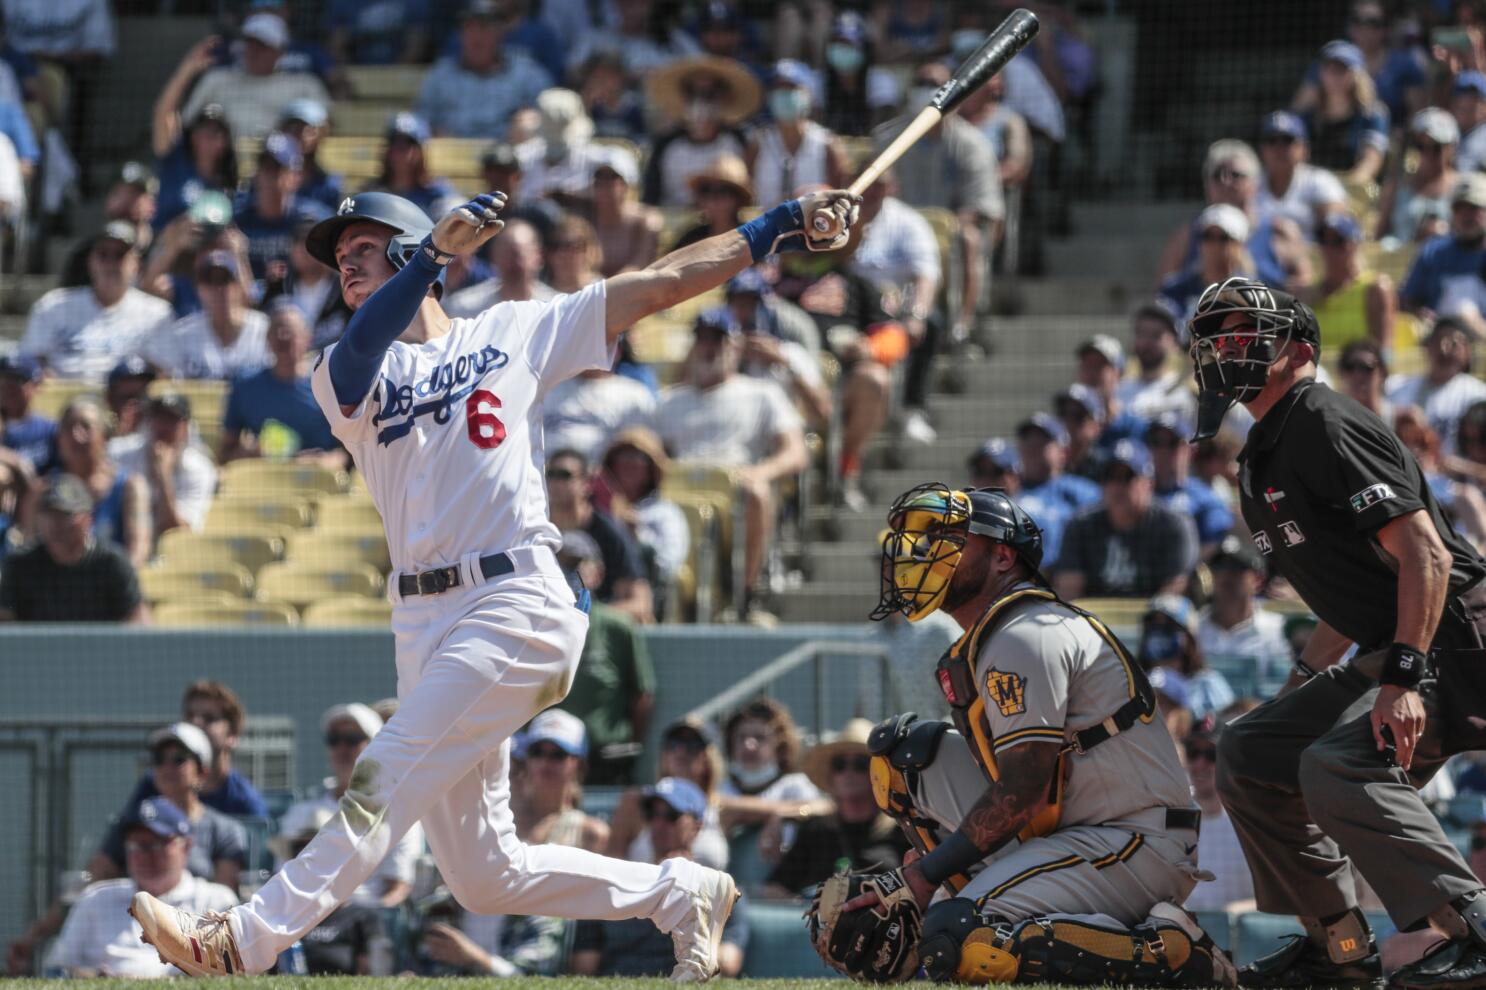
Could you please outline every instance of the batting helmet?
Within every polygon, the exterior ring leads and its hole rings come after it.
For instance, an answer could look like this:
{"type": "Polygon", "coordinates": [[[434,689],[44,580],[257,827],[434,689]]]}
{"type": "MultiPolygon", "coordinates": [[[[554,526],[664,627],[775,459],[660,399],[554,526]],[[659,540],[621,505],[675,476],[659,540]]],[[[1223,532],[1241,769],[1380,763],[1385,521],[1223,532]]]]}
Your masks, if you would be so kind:
{"type": "Polygon", "coordinates": [[[1035,574],[1042,563],[1043,543],[1041,527],[1001,488],[953,490],[942,484],[932,483],[915,487],[896,500],[889,513],[890,528],[883,537],[882,591],[879,604],[870,616],[876,620],[898,611],[915,622],[941,607],[969,534],[980,535],[1011,547],[1035,574]]]}
{"type": "Polygon", "coordinates": [[[423,239],[431,233],[433,224],[425,212],[411,201],[391,193],[381,192],[366,192],[347,197],[341,203],[335,215],[316,224],[306,235],[306,249],[311,256],[332,269],[337,269],[335,250],[341,233],[350,225],[360,222],[371,222],[390,229],[393,233],[386,250],[387,259],[399,270],[413,257],[423,239]]]}

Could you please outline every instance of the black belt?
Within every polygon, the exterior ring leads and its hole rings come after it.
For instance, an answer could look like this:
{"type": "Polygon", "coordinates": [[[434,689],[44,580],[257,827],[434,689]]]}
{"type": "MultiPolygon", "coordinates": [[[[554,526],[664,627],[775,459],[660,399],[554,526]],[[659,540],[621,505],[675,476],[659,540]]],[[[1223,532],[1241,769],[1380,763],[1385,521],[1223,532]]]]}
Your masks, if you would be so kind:
{"type": "Polygon", "coordinates": [[[1200,809],[1192,808],[1167,808],[1166,813],[1166,830],[1190,830],[1200,833],[1201,813],[1200,809]]]}
{"type": "MultiPolygon", "coordinates": [[[[463,585],[463,578],[459,564],[416,573],[399,575],[397,585],[400,595],[405,598],[421,595],[433,595],[463,585]]],[[[516,566],[506,553],[496,553],[479,558],[479,566],[482,574],[487,580],[514,572],[516,566]]]]}

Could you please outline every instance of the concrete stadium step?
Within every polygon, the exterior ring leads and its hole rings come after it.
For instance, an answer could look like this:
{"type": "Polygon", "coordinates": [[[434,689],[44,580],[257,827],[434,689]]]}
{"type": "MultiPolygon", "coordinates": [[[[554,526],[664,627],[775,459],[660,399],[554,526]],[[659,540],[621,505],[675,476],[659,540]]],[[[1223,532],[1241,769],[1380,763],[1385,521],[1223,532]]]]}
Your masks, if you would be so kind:
{"type": "Polygon", "coordinates": [[[1076,236],[1125,236],[1134,231],[1149,231],[1164,238],[1176,225],[1191,221],[1204,205],[1198,200],[1126,201],[1115,200],[1094,202],[1076,201],[1070,205],[1071,223],[1076,236]]]}
{"type": "MultiPolygon", "coordinates": [[[[852,512],[835,506],[818,506],[807,509],[806,530],[812,541],[807,556],[823,545],[834,543],[844,543],[866,548],[876,544],[878,535],[886,524],[886,517],[890,502],[888,498],[873,501],[872,506],[861,512],[852,512]]],[[[893,496],[901,493],[894,491],[893,496]]]]}
{"type": "Polygon", "coordinates": [[[805,555],[803,561],[807,577],[805,588],[832,586],[843,583],[859,584],[874,579],[878,572],[879,552],[875,541],[864,543],[817,544],[805,555]]]}
{"type": "Polygon", "coordinates": [[[1043,278],[997,279],[992,286],[993,312],[1012,315],[1104,315],[1126,313],[1153,290],[1154,286],[1150,279],[1128,277],[1061,275],[1043,278]]]}
{"type": "Polygon", "coordinates": [[[23,315],[2,314],[0,318],[0,340],[19,342],[23,335],[27,324],[27,317],[23,315]]]}
{"type": "MultiPolygon", "coordinates": [[[[1123,310],[1102,310],[1096,314],[1054,314],[994,315],[990,320],[994,348],[991,359],[1017,356],[1045,359],[1051,355],[1071,355],[1077,344],[1097,333],[1107,333],[1123,339],[1129,335],[1128,312],[1123,310]]],[[[958,360],[952,354],[940,360],[958,360]]]]}
{"type": "Polygon", "coordinates": [[[780,620],[786,622],[823,622],[864,623],[879,599],[880,587],[875,582],[849,585],[837,584],[810,586],[793,590],[773,602],[773,607],[780,620]]]}
{"type": "Polygon", "coordinates": [[[0,278],[0,310],[6,313],[25,315],[43,294],[57,285],[57,276],[53,274],[27,275],[6,275],[0,278]]]}
{"type": "Polygon", "coordinates": [[[926,480],[957,477],[964,471],[966,459],[988,436],[999,435],[992,433],[972,435],[961,431],[960,424],[950,424],[956,427],[954,431],[941,430],[935,442],[927,445],[901,439],[895,436],[884,438],[870,446],[865,463],[872,473],[884,470],[911,470],[923,474],[926,480]]]}
{"type": "Polygon", "coordinates": [[[1051,241],[1045,246],[1048,271],[1072,275],[1115,277],[1155,283],[1157,263],[1167,235],[1165,230],[1141,227],[1139,234],[1117,233],[1090,235],[1082,234],[1064,241],[1051,241]]]}

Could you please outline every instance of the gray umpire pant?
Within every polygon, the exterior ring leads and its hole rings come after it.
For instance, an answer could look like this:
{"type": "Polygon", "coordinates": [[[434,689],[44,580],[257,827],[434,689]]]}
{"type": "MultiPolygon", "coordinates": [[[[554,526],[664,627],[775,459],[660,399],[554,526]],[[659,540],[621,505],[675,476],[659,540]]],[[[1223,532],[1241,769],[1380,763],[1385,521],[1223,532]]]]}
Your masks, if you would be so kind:
{"type": "Polygon", "coordinates": [[[1287,695],[1272,700],[1226,726],[1219,741],[1217,789],[1234,825],[1252,874],[1259,909],[1316,918],[1338,914],[1358,904],[1349,859],[1372,885],[1400,931],[1422,927],[1429,914],[1458,897],[1483,888],[1418,793],[1451,754],[1486,747],[1486,652],[1481,631],[1486,628],[1486,592],[1473,592],[1450,602],[1432,648],[1433,675],[1419,686],[1429,716],[1408,773],[1393,766],[1375,744],[1369,717],[1378,689],[1375,681],[1349,666],[1329,668],[1287,695]]]}

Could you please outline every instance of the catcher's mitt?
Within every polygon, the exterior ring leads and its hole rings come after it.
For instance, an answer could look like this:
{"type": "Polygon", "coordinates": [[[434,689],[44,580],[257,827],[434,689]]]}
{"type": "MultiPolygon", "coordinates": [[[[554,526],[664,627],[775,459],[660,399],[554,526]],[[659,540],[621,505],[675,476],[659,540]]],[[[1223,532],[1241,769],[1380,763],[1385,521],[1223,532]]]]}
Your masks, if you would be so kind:
{"type": "Polygon", "coordinates": [[[918,947],[922,933],[922,911],[899,870],[876,874],[838,873],[822,883],[805,917],[813,945],[826,964],[852,978],[879,983],[901,982],[912,978],[919,966],[918,947]],[[843,904],[868,891],[876,892],[881,902],[872,908],[843,912],[843,904]]]}

